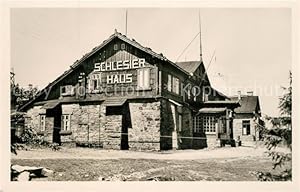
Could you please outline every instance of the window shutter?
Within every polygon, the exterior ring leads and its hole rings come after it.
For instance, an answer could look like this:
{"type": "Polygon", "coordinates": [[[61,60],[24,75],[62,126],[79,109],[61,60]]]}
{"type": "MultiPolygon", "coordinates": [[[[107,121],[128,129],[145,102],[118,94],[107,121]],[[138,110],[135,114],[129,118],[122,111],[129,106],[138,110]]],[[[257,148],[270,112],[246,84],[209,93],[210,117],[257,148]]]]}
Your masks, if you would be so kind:
{"type": "Polygon", "coordinates": [[[138,88],[143,88],[143,70],[142,69],[138,69],[137,72],[138,79],[137,77],[138,83],[137,81],[138,88]]]}
{"type": "Polygon", "coordinates": [[[172,90],[172,77],[169,73],[168,78],[167,86],[169,86],[167,88],[170,93],[172,90]]]}
{"type": "Polygon", "coordinates": [[[64,130],[64,115],[62,115],[61,118],[61,130],[64,130]]]}
{"type": "Polygon", "coordinates": [[[145,68],[144,71],[144,86],[142,87],[146,88],[149,88],[150,86],[150,68],[145,68]]]}
{"type": "Polygon", "coordinates": [[[93,91],[94,89],[93,79],[90,79],[89,82],[89,91],[93,91]]]}
{"type": "Polygon", "coordinates": [[[100,89],[100,85],[101,81],[100,79],[97,79],[97,90],[100,89]]]}
{"type": "Polygon", "coordinates": [[[178,94],[179,94],[179,79],[177,78],[175,78],[175,93],[178,94]]]}

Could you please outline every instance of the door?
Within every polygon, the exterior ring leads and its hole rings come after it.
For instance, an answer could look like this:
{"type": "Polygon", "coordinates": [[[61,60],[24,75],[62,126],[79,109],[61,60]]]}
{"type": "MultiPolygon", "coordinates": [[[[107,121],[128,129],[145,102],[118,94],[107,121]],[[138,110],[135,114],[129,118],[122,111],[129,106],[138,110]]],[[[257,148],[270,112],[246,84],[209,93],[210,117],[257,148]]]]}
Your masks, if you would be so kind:
{"type": "Polygon", "coordinates": [[[53,143],[56,143],[61,144],[60,132],[61,128],[61,116],[62,114],[61,107],[59,106],[53,109],[54,122],[53,131],[53,143]]]}
{"type": "Polygon", "coordinates": [[[127,150],[129,149],[128,138],[128,127],[131,127],[131,123],[130,112],[128,103],[127,103],[123,106],[122,111],[122,126],[121,131],[122,129],[121,136],[121,150],[127,150]]]}

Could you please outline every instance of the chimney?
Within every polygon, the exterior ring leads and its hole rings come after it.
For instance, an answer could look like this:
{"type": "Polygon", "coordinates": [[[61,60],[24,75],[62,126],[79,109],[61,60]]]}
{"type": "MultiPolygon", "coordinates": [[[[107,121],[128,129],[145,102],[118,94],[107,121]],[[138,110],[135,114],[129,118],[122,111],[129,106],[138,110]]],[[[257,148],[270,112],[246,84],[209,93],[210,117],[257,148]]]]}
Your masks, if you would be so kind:
{"type": "Polygon", "coordinates": [[[238,100],[241,100],[241,91],[236,92],[238,93],[238,100]]]}
{"type": "Polygon", "coordinates": [[[247,96],[253,96],[253,91],[248,91],[247,94],[247,96]]]}
{"type": "Polygon", "coordinates": [[[84,99],[86,95],[86,77],[84,72],[83,72],[79,74],[78,81],[79,85],[76,91],[76,95],[77,94],[79,98],[84,99]]]}

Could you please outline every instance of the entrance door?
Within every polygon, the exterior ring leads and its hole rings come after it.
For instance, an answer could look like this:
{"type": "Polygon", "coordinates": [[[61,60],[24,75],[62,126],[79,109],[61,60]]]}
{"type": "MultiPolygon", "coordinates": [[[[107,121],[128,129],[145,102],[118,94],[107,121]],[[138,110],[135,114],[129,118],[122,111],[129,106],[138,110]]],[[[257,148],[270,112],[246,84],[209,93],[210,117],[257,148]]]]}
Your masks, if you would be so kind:
{"type": "MultiPolygon", "coordinates": [[[[128,140],[128,127],[125,125],[123,120],[121,121],[123,121],[122,126],[121,141],[121,150],[127,150],[129,149],[128,140]]],[[[124,114],[122,118],[123,119],[124,119],[124,114]]]]}
{"type": "Polygon", "coordinates": [[[122,123],[121,144],[121,150],[127,150],[129,149],[128,138],[128,127],[131,127],[131,120],[129,106],[127,102],[124,106],[123,104],[122,113],[122,123]]]}
{"type": "Polygon", "coordinates": [[[61,128],[61,116],[62,114],[61,107],[59,106],[53,109],[54,122],[53,131],[53,143],[56,143],[61,144],[60,132],[61,128]]]}

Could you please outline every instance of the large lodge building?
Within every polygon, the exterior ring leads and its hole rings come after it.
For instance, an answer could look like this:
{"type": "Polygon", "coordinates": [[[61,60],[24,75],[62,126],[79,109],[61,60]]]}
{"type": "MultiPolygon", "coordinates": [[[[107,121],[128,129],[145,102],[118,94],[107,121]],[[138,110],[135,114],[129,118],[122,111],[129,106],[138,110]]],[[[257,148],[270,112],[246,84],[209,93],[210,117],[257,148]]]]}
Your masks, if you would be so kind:
{"type": "Polygon", "coordinates": [[[134,40],[116,32],[108,39],[78,60],[65,72],[44,89],[33,99],[21,107],[20,110],[26,112],[25,126],[35,129],[39,135],[43,136],[46,141],[58,143],[64,145],[70,144],[75,145],[92,145],[110,149],[156,150],[201,148],[219,145],[223,142],[234,143],[233,124],[234,109],[240,106],[239,101],[231,100],[223,94],[212,88],[202,61],[184,62],[173,63],[161,54],[154,53],[150,48],[144,47],[134,40]]]}

